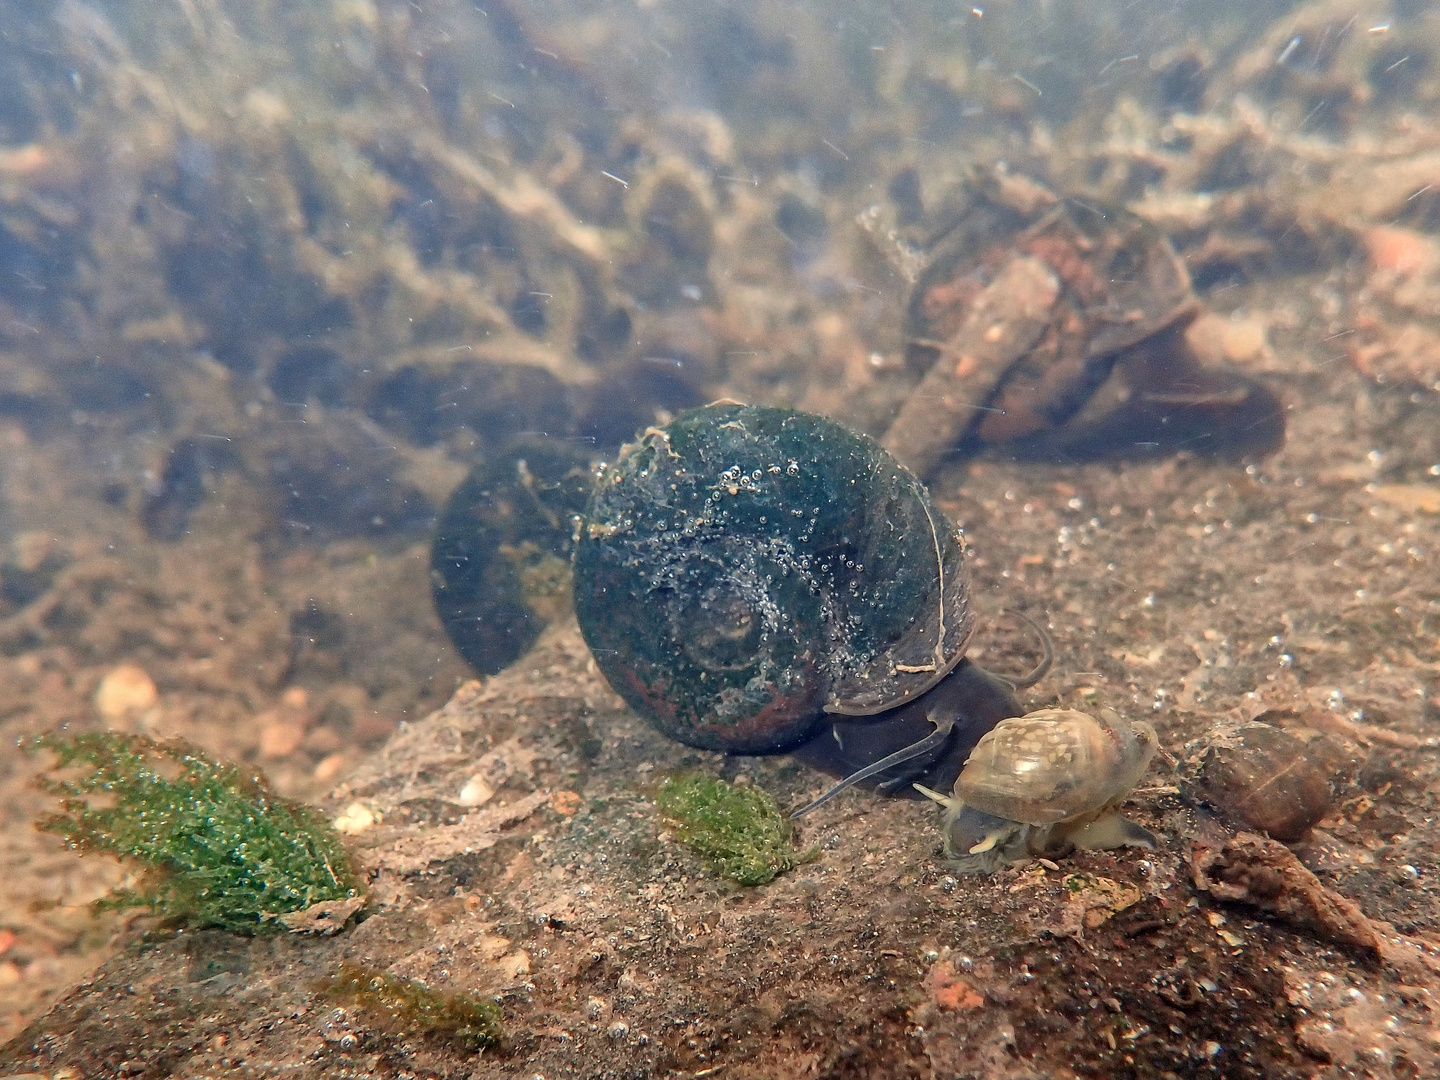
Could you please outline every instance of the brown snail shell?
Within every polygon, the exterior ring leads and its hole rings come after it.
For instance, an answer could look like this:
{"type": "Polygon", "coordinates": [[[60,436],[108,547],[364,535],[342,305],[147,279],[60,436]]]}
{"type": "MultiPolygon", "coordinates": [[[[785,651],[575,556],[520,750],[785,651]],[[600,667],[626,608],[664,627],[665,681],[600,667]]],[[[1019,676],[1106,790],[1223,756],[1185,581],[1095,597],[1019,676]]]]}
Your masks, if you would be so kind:
{"type": "Polygon", "coordinates": [[[1208,734],[1194,790],[1203,800],[1246,827],[1287,843],[1301,840],[1329,812],[1332,802],[1331,786],[1325,774],[1312,762],[1312,751],[1301,739],[1271,724],[1252,722],[1208,734]]]}
{"type": "Polygon", "coordinates": [[[924,477],[948,454],[971,454],[996,446],[1025,457],[1087,457],[1188,448],[1235,456],[1272,451],[1283,441],[1284,416],[1273,394],[1235,370],[1202,365],[1185,342],[1183,330],[1201,310],[1185,267],[1162,232],[1129,211],[1056,195],[1032,181],[997,170],[972,183],[971,204],[935,244],[911,294],[906,324],[907,364],[925,373],[882,441],[886,448],[924,477]]]}
{"type": "Polygon", "coordinates": [[[945,854],[960,871],[991,871],[1009,862],[1077,847],[1104,849],[1123,846],[1155,846],[1152,834],[1121,817],[1115,810],[1138,784],[1159,744],[1153,727],[1142,721],[1128,723],[1112,713],[1099,718],[1071,709],[1046,709],[1002,721],[980,739],[955,783],[953,798],[930,795],[946,805],[945,854]]]}

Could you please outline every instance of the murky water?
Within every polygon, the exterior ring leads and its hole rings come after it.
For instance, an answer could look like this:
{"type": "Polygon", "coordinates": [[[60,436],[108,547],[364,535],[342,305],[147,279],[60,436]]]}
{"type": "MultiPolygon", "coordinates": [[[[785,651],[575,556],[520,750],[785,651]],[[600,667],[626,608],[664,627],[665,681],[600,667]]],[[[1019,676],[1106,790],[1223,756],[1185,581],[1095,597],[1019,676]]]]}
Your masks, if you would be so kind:
{"type": "MultiPolygon", "coordinates": [[[[1440,9],[1422,0],[1178,3],[601,3],[188,0],[157,2],[0,3],[0,718],[7,741],[62,725],[180,737],[263,770],[284,793],[318,801],[477,673],[495,674],[570,624],[568,562],[588,471],[641,432],[716,398],[817,412],[874,437],[930,484],[936,503],[965,531],[981,625],[969,656],[1004,674],[1029,668],[1034,647],[1003,609],[1027,610],[1055,638],[1056,668],[1026,699],[1147,718],[1169,754],[1198,761],[1216,724],[1261,720],[1290,732],[1320,777],[1313,823],[1272,829],[1324,883],[1418,940],[1440,932],[1440,867],[1434,854],[1440,646],[1440,124],[1440,9]],[[476,533],[475,551],[431,544],[439,521],[476,533]],[[457,557],[487,568],[446,578],[457,557]]],[[[81,860],[28,827],[46,801],[28,786],[33,760],[7,755],[0,897],[0,1033],[13,1036],[110,952],[120,921],[87,913],[124,871],[98,858],[81,860]]],[[[1335,1038],[1309,1030],[1297,980],[1273,1022],[1271,1072],[1217,1055],[1187,1066],[1137,1035],[1125,1075],[1302,1075],[1307,1067],[1424,1076],[1436,1018],[1419,1003],[1383,1039],[1369,1014],[1327,1012],[1335,1038]]],[[[654,766],[743,770],[803,802],[827,780],[658,745],[654,766]]],[[[1181,865],[1201,828],[1154,794],[1145,819],[1181,865]]],[[[1006,1069],[1045,1061],[1017,1006],[1006,1069]]],[[[930,1044],[893,1053],[943,1072],[979,1066],[930,1044]]],[[[938,829],[906,856],[940,873],[938,829]]],[[[1213,783],[1198,812],[1235,824],[1213,783]]],[[[1077,1022],[1054,1038],[1088,1046],[1106,1039],[1077,1022]]],[[[676,1054],[695,1075],[729,1059],[676,1054]]],[[[636,1048],[636,1075],[662,1067],[636,1048]]],[[[1430,967],[1400,979],[1435,986],[1430,967]]]]}

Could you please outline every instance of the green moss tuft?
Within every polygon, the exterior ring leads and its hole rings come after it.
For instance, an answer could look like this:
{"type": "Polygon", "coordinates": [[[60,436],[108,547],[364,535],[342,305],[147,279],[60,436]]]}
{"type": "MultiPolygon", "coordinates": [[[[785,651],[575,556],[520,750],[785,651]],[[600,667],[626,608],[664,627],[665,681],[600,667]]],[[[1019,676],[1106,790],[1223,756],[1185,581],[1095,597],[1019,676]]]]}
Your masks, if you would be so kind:
{"type": "Polygon", "coordinates": [[[464,992],[441,993],[412,980],[393,977],[358,965],[345,964],[325,986],[325,996],[330,1000],[362,1009],[373,1016],[377,1025],[388,1029],[393,1036],[422,1036],[449,1039],[473,1052],[497,1045],[502,1037],[502,1012],[496,1001],[464,992]]]}
{"type": "Polygon", "coordinates": [[[663,815],[672,822],[680,839],[703,857],[713,870],[743,885],[764,885],[784,871],[818,857],[817,847],[800,852],[791,845],[793,828],[769,794],[754,787],[736,787],[724,781],[696,774],[667,778],[656,794],[656,802],[663,815]]]}
{"type": "Polygon", "coordinates": [[[185,744],[108,731],[69,736],[45,735],[34,740],[33,748],[53,750],[58,759],[55,770],[83,767],[77,778],[38,777],[36,785],[62,799],[60,809],[38,821],[37,828],[61,835],[69,845],[82,851],[99,851],[138,863],[145,871],[141,890],[116,892],[103,903],[112,907],[145,906],[195,926],[214,926],[250,934],[274,927],[275,917],[323,902],[358,896],[360,889],[351,860],[333,830],[317,811],[273,794],[259,776],[244,776],[236,766],[212,762],[185,744]]]}

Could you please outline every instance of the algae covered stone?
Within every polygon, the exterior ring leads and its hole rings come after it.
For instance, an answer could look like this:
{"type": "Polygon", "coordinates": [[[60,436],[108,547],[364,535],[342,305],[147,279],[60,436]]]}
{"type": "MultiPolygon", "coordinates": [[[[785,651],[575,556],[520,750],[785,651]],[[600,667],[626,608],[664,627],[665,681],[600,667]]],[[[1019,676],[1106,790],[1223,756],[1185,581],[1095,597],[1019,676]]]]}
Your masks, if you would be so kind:
{"type": "Polygon", "coordinates": [[[792,845],[793,828],[769,794],[757,788],[736,786],[719,779],[693,775],[667,778],[656,794],[656,805],[671,823],[680,839],[698,853],[714,871],[743,885],[766,884],[782,872],[814,859],[819,851],[814,848],[799,852],[792,845]]]}
{"type": "Polygon", "coordinates": [[[106,853],[139,864],[144,872],[140,889],[117,892],[104,902],[109,906],[144,906],[193,926],[212,926],[251,934],[276,926],[280,917],[325,902],[356,898],[362,891],[349,856],[335,832],[316,810],[273,793],[259,775],[246,775],[236,765],[216,763],[185,743],[116,732],[39,736],[32,745],[55,753],[57,771],[79,766],[80,771],[70,776],[42,775],[35,784],[61,799],[60,808],[37,822],[39,829],[61,835],[73,849],[106,853]]]}
{"type": "Polygon", "coordinates": [[[499,1044],[502,1036],[502,1010],[494,1000],[464,991],[439,991],[415,980],[397,977],[347,962],[324,988],[326,998],[361,1009],[392,1037],[419,1036],[451,1041],[470,1051],[479,1051],[499,1044]]]}

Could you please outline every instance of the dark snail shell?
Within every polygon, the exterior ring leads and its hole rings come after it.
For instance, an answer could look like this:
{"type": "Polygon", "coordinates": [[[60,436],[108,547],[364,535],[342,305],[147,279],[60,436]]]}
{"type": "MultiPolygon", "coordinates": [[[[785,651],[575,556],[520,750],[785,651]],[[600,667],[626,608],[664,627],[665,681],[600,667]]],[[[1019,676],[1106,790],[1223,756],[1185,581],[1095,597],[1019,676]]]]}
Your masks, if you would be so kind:
{"type": "Polygon", "coordinates": [[[812,735],[822,714],[871,715],[915,699],[961,661],[974,626],[960,538],[917,479],[874,441],[814,415],[726,403],[697,409],[643,435],[597,476],[574,557],[574,604],[582,632],[607,680],[633,708],[667,735],[694,747],[742,753],[782,752],[812,735]]]}
{"type": "Polygon", "coordinates": [[[431,545],[431,579],[434,608],[457,650],[476,671],[485,675],[497,673],[527,651],[553,616],[568,607],[568,564],[577,513],[584,504],[592,480],[588,446],[559,440],[520,439],[474,470],[447,501],[431,545]]]}

